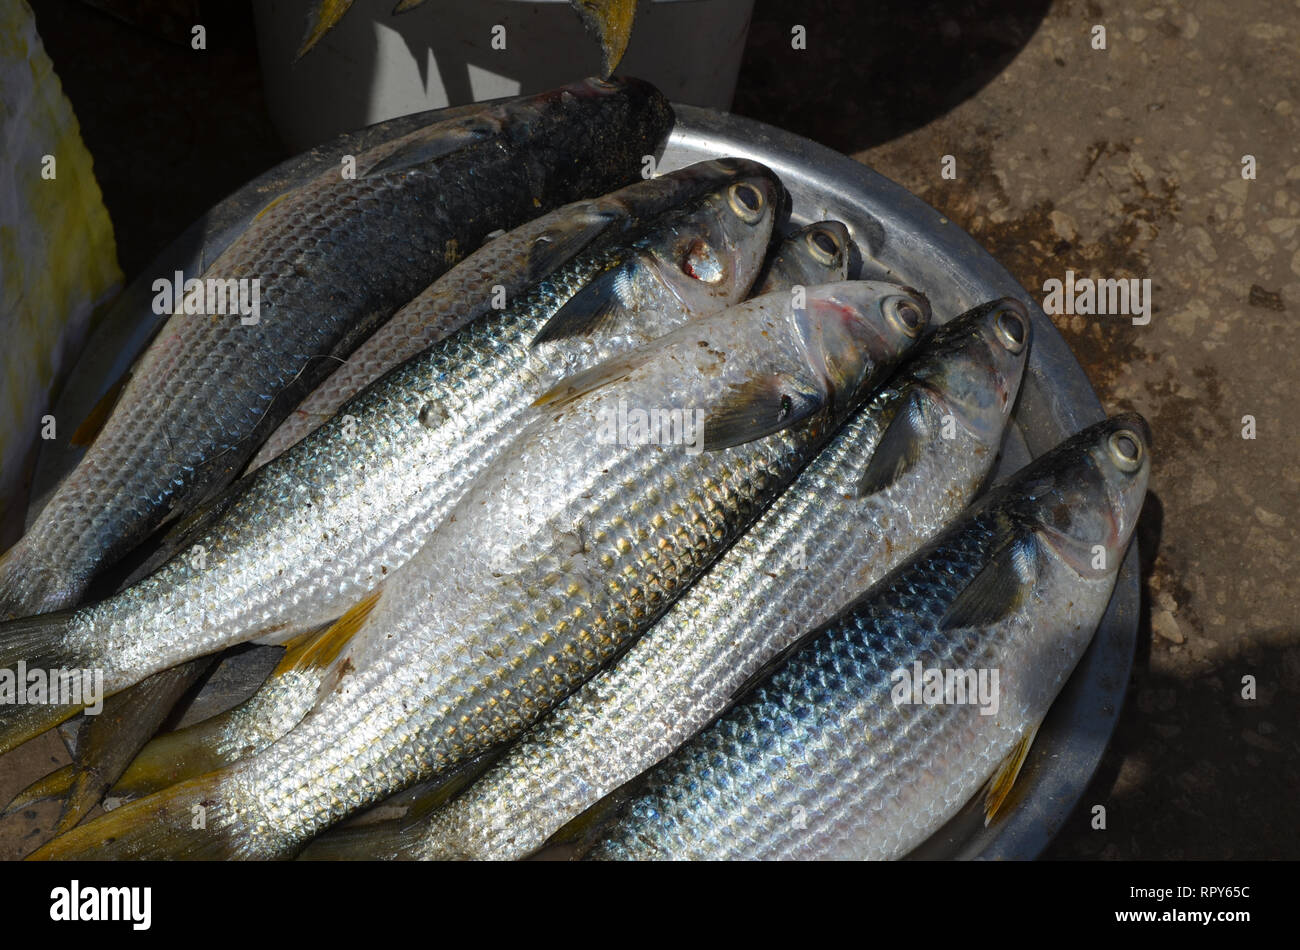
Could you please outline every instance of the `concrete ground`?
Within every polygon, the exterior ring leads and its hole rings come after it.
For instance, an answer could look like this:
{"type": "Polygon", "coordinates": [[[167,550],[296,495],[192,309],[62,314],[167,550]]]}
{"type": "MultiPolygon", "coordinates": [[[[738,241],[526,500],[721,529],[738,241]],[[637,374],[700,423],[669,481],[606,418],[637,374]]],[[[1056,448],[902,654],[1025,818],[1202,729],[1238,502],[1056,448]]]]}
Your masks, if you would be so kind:
{"type": "MultiPolygon", "coordinates": [[[[1151,495],[1138,530],[1143,556],[1143,617],[1129,698],[1110,748],[1077,813],[1047,853],[1052,858],[1300,858],[1300,637],[1296,569],[1300,450],[1289,408],[1300,340],[1293,314],[1300,305],[1300,72],[1300,16],[1284,0],[1116,3],[839,3],[805,0],[796,6],[759,0],[734,110],[805,135],[852,155],[915,192],[977,238],[1032,292],[1065,275],[1151,279],[1155,312],[1146,327],[1122,317],[1055,317],[1109,411],[1138,410],[1150,420],[1156,437],[1151,495]],[[1107,806],[1107,830],[1089,827],[1093,804],[1107,806]],[[807,27],[807,50],[790,49],[792,25],[807,27]],[[955,158],[957,178],[940,177],[945,154],[955,158]],[[1106,29],[1106,50],[1091,48],[1096,25],[1106,29]],[[1255,439],[1242,439],[1244,416],[1254,417],[1255,439]],[[1241,177],[1245,155],[1255,159],[1255,179],[1241,177]],[[1258,683],[1254,699],[1241,696],[1246,675],[1258,683]]],[[[204,71],[162,35],[120,23],[71,0],[33,0],[41,32],[78,114],[117,230],[122,268],[130,276],[203,210],[284,155],[266,119],[244,5],[231,4],[208,39],[213,55],[204,71]]],[[[48,735],[9,755],[0,769],[0,800],[67,758],[59,741],[48,735]]],[[[0,825],[0,857],[20,856],[48,830],[53,810],[35,808],[0,825]]]]}
{"type": "Polygon", "coordinates": [[[1067,1],[1050,4],[932,4],[925,25],[916,26],[916,5],[866,5],[847,22],[832,3],[803,3],[796,18],[760,3],[735,109],[839,148],[905,186],[965,228],[1034,294],[1072,268],[1078,277],[1150,278],[1155,312],[1146,327],[1115,316],[1055,316],[1108,411],[1137,410],[1155,431],[1151,493],[1139,527],[1144,579],[1142,625],[1128,702],[1100,771],[1048,854],[1054,858],[1300,858],[1300,596],[1294,586],[1300,533],[1300,447],[1291,406],[1300,359],[1300,115],[1300,22],[1294,2],[1106,3],[1067,1]],[[790,22],[809,23],[809,51],[789,50],[790,22]],[[1107,830],[1091,830],[1092,805],[1107,806],[1107,830]],[[956,158],[957,179],[940,177],[944,155],[956,158]],[[1106,50],[1092,49],[1092,29],[1106,27],[1106,50]],[[1255,180],[1242,179],[1244,155],[1255,156],[1255,180]],[[1244,676],[1255,677],[1257,696],[1242,699],[1244,676]],[[1254,417],[1255,439],[1242,438],[1245,416],[1254,417]]]}

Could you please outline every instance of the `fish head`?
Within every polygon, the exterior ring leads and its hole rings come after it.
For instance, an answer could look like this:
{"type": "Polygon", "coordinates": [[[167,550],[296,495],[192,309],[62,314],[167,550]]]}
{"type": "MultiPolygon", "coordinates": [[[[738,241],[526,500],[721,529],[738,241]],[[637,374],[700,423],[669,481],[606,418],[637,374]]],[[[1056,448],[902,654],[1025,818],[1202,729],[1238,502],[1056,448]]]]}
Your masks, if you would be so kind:
{"type": "Polygon", "coordinates": [[[660,281],[689,312],[705,312],[739,302],[756,281],[782,207],[784,190],[774,173],[758,163],[734,158],[702,163],[698,173],[719,181],[691,207],[683,211],[663,233],[656,235],[647,248],[648,261],[660,281]]]}
{"type": "Polygon", "coordinates": [[[793,306],[791,311],[797,337],[809,371],[819,383],[826,403],[843,407],[865,397],[864,383],[882,367],[893,363],[922,338],[931,320],[931,307],[926,297],[917,291],[891,283],[876,281],[844,281],[791,291],[793,306]]]}
{"type": "Polygon", "coordinates": [[[797,286],[811,286],[846,280],[852,243],[847,227],[839,221],[828,220],[813,223],[797,230],[781,243],[760,293],[765,293],[797,286]]]}
{"type": "Polygon", "coordinates": [[[1089,427],[1030,465],[1023,483],[1024,513],[1033,522],[1038,537],[1084,577],[1098,577],[1115,572],[1137,522],[1149,481],[1151,433],[1147,422],[1137,413],[1123,413],[1089,427]]]}
{"type": "Polygon", "coordinates": [[[1029,350],[1031,327],[1028,312],[1023,304],[1012,298],[1002,298],[978,306],[943,325],[911,360],[900,385],[912,380],[939,403],[944,413],[950,415],[983,444],[998,445],[1020,388],[1029,350]]]}

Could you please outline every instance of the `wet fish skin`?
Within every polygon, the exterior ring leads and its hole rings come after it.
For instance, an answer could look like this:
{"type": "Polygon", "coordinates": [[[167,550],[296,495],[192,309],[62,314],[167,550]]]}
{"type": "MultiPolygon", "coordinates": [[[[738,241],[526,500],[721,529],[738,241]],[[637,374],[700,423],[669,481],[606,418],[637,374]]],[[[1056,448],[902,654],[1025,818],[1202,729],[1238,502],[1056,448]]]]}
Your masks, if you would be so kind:
{"type": "Polygon", "coordinates": [[[754,296],[799,286],[807,287],[847,279],[852,241],[847,227],[839,221],[827,220],[812,223],[797,230],[784,240],[768,263],[754,296]]]}
{"type": "Polygon", "coordinates": [[[1144,497],[1149,471],[1149,430],[1141,417],[1126,413],[1094,425],[1021,470],[846,610],[808,636],[769,677],[722,718],[654,769],[618,819],[603,831],[588,856],[597,859],[884,859],[901,857],[935,831],[978,791],[1017,743],[1035,730],[1088,644],[1105,609],[1144,497]],[[913,671],[916,661],[926,670],[1000,670],[997,711],[985,716],[977,704],[896,704],[898,671],[913,671]],[[1105,550],[1104,567],[1095,566],[1094,544],[1105,550]]]}
{"type": "MultiPolygon", "coordinates": [[[[290,667],[274,672],[251,699],[212,721],[159,737],[147,746],[109,794],[133,798],[224,765],[268,746],[299,722],[317,700],[326,670],[290,667]],[[165,760],[174,763],[170,768],[160,767],[165,760]]],[[[338,391],[357,385],[358,377],[381,374],[386,365],[400,361],[412,338],[439,333],[448,321],[468,322],[456,309],[480,295],[485,312],[491,283],[519,275],[514,285],[504,285],[511,297],[527,273],[528,245],[541,235],[560,243],[565,237],[553,235],[558,228],[577,233],[586,217],[567,216],[562,208],[498,239],[462,262],[418,300],[398,314],[313,395],[324,395],[331,384],[338,384],[325,398],[333,399],[338,391]],[[368,347],[369,355],[359,359],[368,347]]],[[[840,222],[820,222],[795,232],[777,247],[760,293],[773,292],[794,284],[813,285],[844,279],[848,258],[848,231],[840,222]],[[819,244],[808,240],[814,230],[821,231],[819,244]]],[[[599,201],[588,202],[587,215],[601,210],[599,201]]],[[[284,432],[292,425],[289,419],[276,434],[284,432]]]]}
{"type": "Polygon", "coordinates": [[[493,309],[499,292],[512,301],[608,229],[628,230],[636,221],[629,208],[616,201],[597,199],[564,206],[491,240],[449,271],[398,312],[358,348],[278,426],[249,465],[248,472],[256,470],[332,417],[342,404],[385,373],[493,309]],[[538,253],[549,247],[552,253],[538,253]]]}
{"type": "Polygon", "coordinates": [[[76,603],[96,572],[121,557],[169,516],[178,517],[229,483],[276,424],[335,366],[332,358],[349,352],[379,324],[496,228],[513,226],[542,211],[635,179],[645,154],[654,152],[672,124],[671,108],[658,92],[640,81],[586,81],[543,94],[509,101],[421,129],[359,155],[355,180],[332,170],[275,200],[208,268],[203,279],[260,280],[260,320],[245,326],[239,316],[172,315],[137,364],[108,420],[80,463],[55,491],[29,530],[0,560],[0,619],[52,611],[76,603]]]}
{"type": "MultiPolygon", "coordinates": [[[[366,340],[278,426],[246,469],[253,472],[333,416],[341,405],[383,374],[500,304],[499,294],[510,301],[570,259],[603,232],[631,228],[636,221],[629,208],[616,201],[598,199],[564,206],[498,237],[463,260],[403,308],[366,340]]],[[[229,738],[193,729],[184,737],[161,738],[144,761],[154,763],[153,755],[181,756],[189,765],[187,770],[150,768],[144,779],[125,777],[129,792],[141,787],[142,781],[216,765],[222,757],[261,748],[295,724],[307,712],[317,693],[306,676],[295,674],[290,680],[267,685],[286,690],[281,698],[260,697],[249,702],[275,717],[263,724],[254,708],[229,713],[229,738]]],[[[78,743],[77,758],[82,764],[78,790],[82,808],[70,799],[61,828],[70,827],[108,789],[154,733],[168,710],[156,700],[160,685],[152,677],[133,688],[144,692],[138,700],[123,692],[109,700],[136,734],[133,738],[96,731],[97,744],[78,743]]],[[[196,663],[186,677],[170,671],[154,675],[176,680],[166,692],[187,688],[207,668],[196,663]]],[[[172,553],[164,549],[154,563],[145,565],[133,580],[149,575],[172,553]]]]}
{"type": "Polygon", "coordinates": [[[1019,386],[1028,352],[1030,322],[1022,304],[1008,298],[985,304],[947,323],[911,354],[885,388],[860,409],[751,528],[622,658],[583,686],[529,732],[463,794],[396,839],[410,850],[387,856],[424,859],[516,859],[534,851],[566,823],[668,754],[718,715],[747,680],[806,631],[827,620],[962,511],[992,468],[1019,386]],[[863,478],[881,469],[893,477],[864,493],[863,478]]]}
{"type": "MultiPolygon", "coordinates": [[[[344,405],[340,413],[296,446],[231,489],[230,500],[188,533],[188,546],[159,570],[112,598],[78,610],[0,626],[0,668],[24,661],[30,666],[101,669],[107,695],[173,665],[252,638],[278,642],[333,620],[381,586],[419,547],[479,473],[525,424],[529,403],[562,376],[644,343],[689,318],[740,300],[758,274],[782,190],[772,173],[759,164],[737,159],[707,162],[624,189],[600,200],[622,204],[640,224],[625,236],[615,228],[505,309],[485,316],[403,364],[344,405]],[[738,202],[742,195],[756,203],[753,212],[738,202]]],[[[11,746],[75,711],[75,706],[0,708],[0,749],[11,746]]]]}
{"type": "Polygon", "coordinates": [[[273,857],[291,855],[311,836],[360,808],[514,737],[654,619],[789,481],[890,364],[923,332],[929,305],[893,285],[847,282],[825,286],[796,312],[788,293],[768,295],[689,323],[641,350],[565,380],[539,401],[535,418],[431,535],[420,555],[392,578],[340,660],[338,684],[297,727],[259,755],[122,808],[47,845],[36,857],[96,856],[273,857]],[[599,435],[618,403],[652,407],[667,397],[706,413],[705,451],[692,455],[683,445],[633,444],[599,435]],[[196,836],[180,818],[197,799],[209,802],[206,831],[196,836]],[[780,380],[780,392],[753,384],[780,380]]]}

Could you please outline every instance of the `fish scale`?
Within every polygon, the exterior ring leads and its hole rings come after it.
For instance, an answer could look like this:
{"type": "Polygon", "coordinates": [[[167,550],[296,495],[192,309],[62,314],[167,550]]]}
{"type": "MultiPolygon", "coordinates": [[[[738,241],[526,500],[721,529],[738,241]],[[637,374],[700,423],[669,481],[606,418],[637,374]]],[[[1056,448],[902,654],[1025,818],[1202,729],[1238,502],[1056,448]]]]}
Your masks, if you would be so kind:
{"type": "Polygon", "coordinates": [[[285,856],[343,816],[516,735],[639,632],[719,554],[790,479],[893,361],[915,342],[929,314],[925,302],[893,285],[850,281],[819,288],[797,312],[788,293],[772,294],[689,323],[641,350],[569,378],[540,401],[532,422],[431,535],[420,554],[391,579],[335,667],[338,681],[299,725],[275,744],[235,765],[126,806],[51,843],[42,856],[78,853],[285,856]],[[658,407],[666,395],[710,419],[704,452],[690,454],[684,445],[646,444],[599,436],[601,419],[620,404],[658,407]],[[210,802],[205,833],[194,835],[171,824],[196,799],[210,802]],[[786,387],[812,414],[803,418],[775,412],[791,400],[786,387]],[[782,392],[754,384],[779,379],[782,392]]]}
{"type": "Polygon", "coordinates": [[[416,843],[389,856],[441,859],[449,857],[518,858],[535,849],[568,820],[669,753],[720,712],[740,687],[777,653],[861,592],[962,510],[990,470],[1023,373],[1029,323],[1023,307],[1006,298],[982,306],[949,322],[901,368],[890,384],[855,415],[746,534],[624,657],[573,695],[459,797],[398,837],[416,843]],[[857,489],[887,430],[919,398],[923,398],[924,433],[916,463],[883,489],[863,495],[857,489]],[[1024,332],[1018,341],[1004,341],[997,328],[1002,320],[1016,320],[1024,332]],[[951,439],[943,436],[945,416],[956,423],[951,439]],[[791,564],[794,553],[801,552],[807,565],[791,564]]]}
{"type": "Polygon", "coordinates": [[[610,195],[636,223],[630,234],[614,229],[501,311],[492,311],[390,372],[345,404],[340,413],[237,486],[238,493],[211,523],[192,533],[185,551],[120,594],[72,614],[61,647],[76,665],[102,667],[109,694],[181,661],[256,637],[273,643],[333,620],[376,588],[418,550],[423,540],[497,453],[523,426],[528,405],[549,383],[682,324],[688,316],[724,306],[741,298],[757,274],[771,232],[780,187],[769,171],[754,162],[708,162],[610,195]],[[595,331],[540,342],[536,339],[564,305],[603,274],[632,266],[621,286],[630,298],[621,314],[595,331]],[[706,238],[728,262],[725,275],[712,285],[680,274],[678,246],[706,238]],[[745,223],[729,209],[727,191],[740,183],[766,194],[760,217],[745,223]]]}
{"type": "MultiPolygon", "coordinates": [[[[363,380],[378,377],[410,347],[441,337],[468,321],[464,313],[481,315],[490,309],[484,290],[494,281],[501,281],[508,294],[514,294],[536,269],[527,264],[529,249],[536,240],[567,243],[573,233],[584,234],[591,228],[585,220],[571,221],[563,208],[494,240],[458,266],[392,320],[312,395],[317,408],[332,406],[363,380]]],[[[304,645],[286,655],[281,665],[246,703],[195,727],[162,736],[139,755],[109,794],[134,799],[166,785],[207,771],[265,747],[294,726],[309,711],[320,689],[323,668],[320,654],[328,638],[312,636],[316,649],[304,645]]],[[[799,285],[808,286],[844,279],[851,243],[846,228],[838,222],[818,222],[789,235],[771,258],[760,294],[799,285]]],[[[276,434],[290,443],[317,424],[313,411],[283,424],[276,434]]],[[[50,795],[66,777],[59,775],[32,787],[33,795],[50,795]]],[[[592,216],[602,210],[601,200],[584,204],[592,216]]],[[[260,455],[278,455],[270,440],[260,455]]],[[[27,798],[20,796],[9,808],[22,807],[27,798]]],[[[117,777],[108,776],[106,787],[117,777]]]]}
{"type": "Polygon", "coordinates": [[[1089,642],[1107,604],[1144,495],[1149,469],[1146,449],[1136,447],[1120,466],[1115,439],[1140,447],[1150,442],[1144,421],[1127,414],[1091,427],[1025,468],[844,611],[808,635],[765,680],[720,719],[653,770],[610,826],[604,828],[588,856],[603,859],[655,858],[830,859],[897,858],[917,846],[973,796],[1026,736],[1031,736],[1089,642]],[[916,703],[897,693],[899,671],[912,671],[917,662],[925,669],[999,671],[997,707],[987,716],[979,703],[916,703]],[[1096,544],[1106,552],[1101,566],[1094,562],[1096,544]]]}
{"type": "Polygon", "coordinates": [[[628,181],[671,123],[670,107],[652,88],[634,81],[588,82],[533,97],[513,100],[427,127],[359,156],[359,177],[346,178],[335,168],[274,201],[208,268],[203,279],[257,279],[260,283],[260,322],[246,326],[238,316],[174,313],[133,369],[130,380],[84,458],[53,493],[25,536],[0,559],[0,616],[24,616],[66,607],[80,599],[96,573],[120,558],[169,517],[181,516],[229,483],[275,424],[334,367],[332,358],[350,351],[385,319],[495,229],[520,223],[544,210],[628,181]],[[586,145],[596,127],[609,147],[595,150],[586,145]],[[582,153],[589,158],[579,166],[562,156],[582,153]]]}
{"type": "MultiPolygon", "coordinates": [[[[573,452],[572,445],[593,430],[589,411],[570,422],[535,423],[484,484],[476,485],[427,545],[438,554],[433,571],[412,562],[367,620],[367,628],[384,631],[383,638],[361,638],[348,656],[357,673],[280,742],[234,769],[232,796],[237,814],[258,814],[256,825],[272,829],[251,853],[278,848],[336,822],[356,807],[356,799],[329,781],[331,773],[348,774],[353,786],[401,788],[510,738],[575,687],[651,619],[717,555],[799,469],[811,448],[826,436],[823,426],[784,431],[737,450],[703,454],[684,470],[679,447],[646,446],[644,451],[573,452]],[[587,526],[580,550],[542,540],[558,525],[587,526]],[[436,695],[434,715],[416,720],[405,708],[425,703],[436,695]],[[520,526],[516,496],[541,509],[520,526]],[[509,644],[508,662],[499,662],[493,644],[509,644]],[[325,735],[350,737],[345,741],[323,742],[325,735]]],[[[658,375],[640,396],[643,402],[665,391],[658,375]]],[[[636,389],[619,393],[636,404],[636,389]]]]}

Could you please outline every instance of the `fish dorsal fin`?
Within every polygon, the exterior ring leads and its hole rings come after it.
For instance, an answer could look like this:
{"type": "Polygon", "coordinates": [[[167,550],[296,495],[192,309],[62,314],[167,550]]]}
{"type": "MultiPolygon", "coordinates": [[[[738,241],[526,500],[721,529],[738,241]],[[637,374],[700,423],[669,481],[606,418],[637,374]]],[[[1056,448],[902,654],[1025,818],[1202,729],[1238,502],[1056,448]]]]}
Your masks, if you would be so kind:
{"type": "Polygon", "coordinates": [[[627,316],[628,312],[623,302],[630,280],[630,267],[626,264],[619,264],[603,272],[591,280],[558,309],[532,341],[534,347],[545,342],[582,336],[596,336],[620,319],[627,316]]]}
{"type": "Polygon", "coordinates": [[[865,497],[886,489],[916,465],[928,435],[919,394],[914,391],[907,396],[884,431],[858,484],[858,496],[865,497]]]}
{"type": "Polygon", "coordinates": [[[810,417],[822,408],[823,401],[820,396],[791,376],[779,373],[770,373],[733,385],[730,393],[706,411],[703,443],[706,451],[718,450],[746,443],[784,429],[810,417]]]}
{"type": "Polygon", "coordinates": [[[984,804],[985,826],[989,825],[1003,807],[1023,765],[1041,724],[1041,721],[1032,726],[1018,741],[991,777],[987,787],[984,804]]]}
{"type": "Polygon", "coordinates": [[[1036,535],[1020,532],[990,557],[988,562],[951,604],[939,623],[939,632],[991,625],[1001,620],[1017,610],[1026,602],[1036,584],[1041,567],[1041,553],[1036,535]]]}
{"type": "Polygon", "coordinates": [[[132,374],[128,371],[104,393],[72,435],[69,441],[69,445],[81,447],[89,446],[103,429],[132,374]]]}

